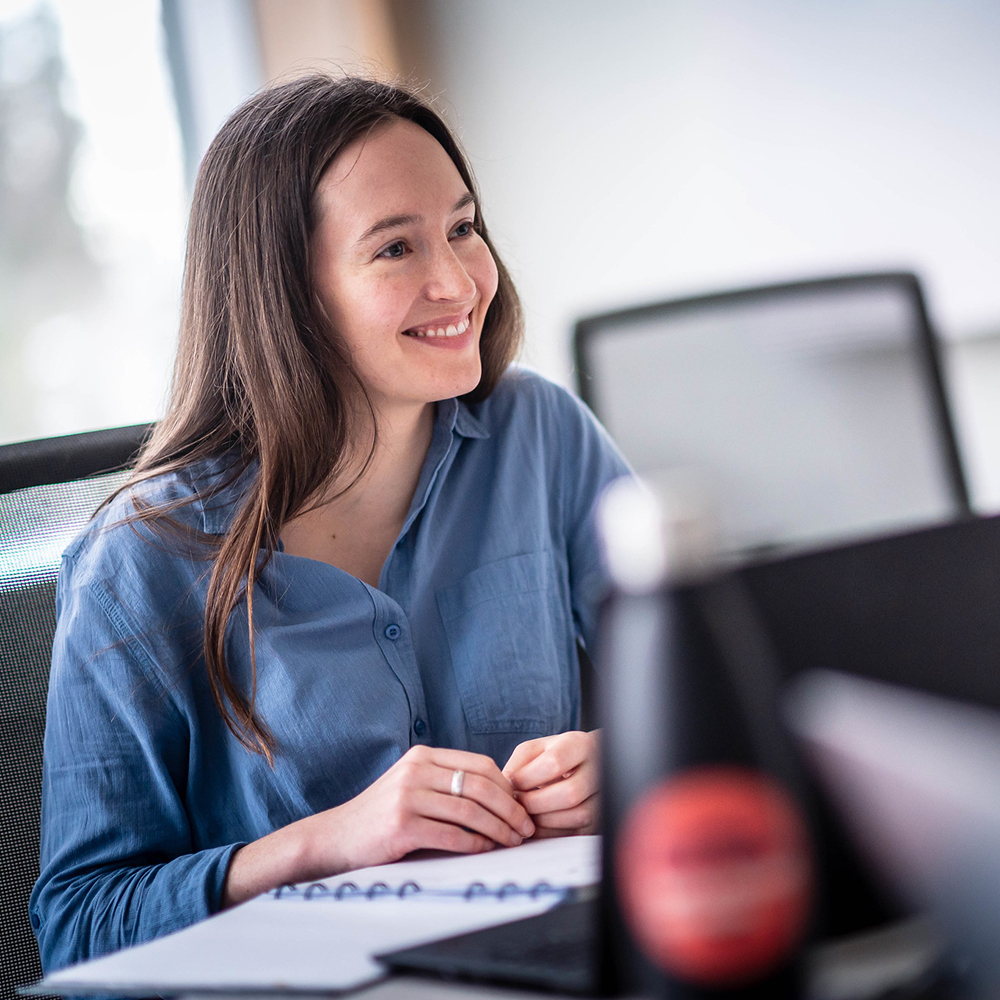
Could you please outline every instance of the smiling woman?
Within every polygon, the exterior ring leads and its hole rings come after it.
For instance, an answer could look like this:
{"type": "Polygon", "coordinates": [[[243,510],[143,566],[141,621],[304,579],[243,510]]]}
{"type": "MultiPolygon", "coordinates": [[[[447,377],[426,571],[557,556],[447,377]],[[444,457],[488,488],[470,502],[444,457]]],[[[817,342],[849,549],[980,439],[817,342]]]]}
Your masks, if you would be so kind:
{"type": "Polygon", "coordinates": [[[453,137],[433,110],[407,91],[369,81],[315,76],[260,93],[232,115],[206,154],[196,187],[190,224],[179,354],[170,406],[128,482],[63,556],[46,738],[42,872],[32,899],[32,918],[46,970],[158,936],[274,886],[394,860],[420,847],[470,853],[594,828],[597,818],[596,736],[581,732],[576,642],[591,640],[602,583],[592,511],[603,485],[628,470],[584,406],[542,378],[509,367],[522,335],[517,295],[489,240],[471,175],[453,137]]]}

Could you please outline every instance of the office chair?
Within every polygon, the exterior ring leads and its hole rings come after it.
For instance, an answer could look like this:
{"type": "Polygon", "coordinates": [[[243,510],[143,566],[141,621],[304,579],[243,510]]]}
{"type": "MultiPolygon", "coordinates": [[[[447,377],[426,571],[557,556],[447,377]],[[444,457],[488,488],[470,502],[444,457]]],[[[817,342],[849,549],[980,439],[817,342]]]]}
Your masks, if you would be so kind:
{"type": "Polygon", "coordinates": [[[969,500],[941,372],[938,345],[929,322],[918,278],[906,272],[841,277],[759,287],[654,304],[584,318],[576,324],[575,346],[579,391],[641,474],[679,466],[694,470],[717,508],[723,549],[734,552],[809,547],[933,524],[969,514],[969,500]]]}
{"type": "Polygon", "coordinates": [[[39,870],[39,824],[43,738],[49,666],[55,625],[55,587],[61,552],[110,492],[126,480],[125,470],[149,431],[149,424],[0,446],[0,887],[0,1000],[14,1000],[16,987],[34,983],[42,974],[29,917],[28,899],[39,870]]]}

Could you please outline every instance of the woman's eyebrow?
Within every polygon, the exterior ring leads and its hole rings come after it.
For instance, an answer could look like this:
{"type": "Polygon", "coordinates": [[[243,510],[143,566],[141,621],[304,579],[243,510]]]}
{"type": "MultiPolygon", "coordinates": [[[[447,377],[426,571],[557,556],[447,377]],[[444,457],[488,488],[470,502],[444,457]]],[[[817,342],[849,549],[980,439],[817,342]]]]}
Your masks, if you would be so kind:
{"type": "Polygon", "coordinates": [[[357,241],[359,244],[365,242],[373,236],[385,230],[415,223],[420,221],[420,216],[412,215],[396,215],[381,219],[370,227],[361,235],[357,241]]]}
{"type": "MultiPolygon", "coordinates": [[[[357,243],[363,243],[373,236],[386,230],[412,224],[421,221],[421,217],[414,215],[396,215],[381,219],[368,228],[358,239],[357,243]]],[[[452,207],[451,214],[475,202],[471,192],[466,191],[452,207]]]]}

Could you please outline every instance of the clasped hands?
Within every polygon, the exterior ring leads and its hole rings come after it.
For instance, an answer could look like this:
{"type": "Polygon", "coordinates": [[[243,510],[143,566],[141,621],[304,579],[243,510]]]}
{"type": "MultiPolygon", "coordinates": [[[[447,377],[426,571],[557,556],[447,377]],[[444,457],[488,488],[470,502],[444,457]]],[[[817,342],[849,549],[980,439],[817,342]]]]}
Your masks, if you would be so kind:
{"type": "Polygon", "coordinates": [[[328,876],[349,870],[395,861],[418,849],[436,849],[459,853],[479,853],[497,846],[517,846],[525,839],[595,832],[598,821],[598,732],[575,731],[527,741],[517,746],[502,770],[488,756],[457,750],[415,745],[369,787],[349,801],[292,823],[234,852],[223,891],[223,905],[229,906],[281,884],[328,876]],[[464,772],[461,781],[454,779],[457,771],[464,772]]]}
{"type": "Polygon", "coordinates": [[[451,749],[415,746],[360,795],[339,807],[342,835],[340,842],[347,868],[391,862],[417,849],[438,849],[461,853],[477,853],[499,846],[516,846],[526,839],[595,832],[598,820],[598,733],[575,731],[527,741],[517,746],[501,772],[489,756],[451,749]],[[460,797],[452,793],[454,773],[464,771],[460,797]]]}

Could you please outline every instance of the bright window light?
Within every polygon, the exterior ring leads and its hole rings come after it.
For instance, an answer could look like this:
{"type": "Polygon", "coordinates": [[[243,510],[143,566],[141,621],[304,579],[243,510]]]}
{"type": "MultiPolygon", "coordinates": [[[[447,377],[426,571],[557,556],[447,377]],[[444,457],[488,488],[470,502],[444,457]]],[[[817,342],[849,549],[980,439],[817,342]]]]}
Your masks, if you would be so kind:
{"type": "Polygon", "coordinates": [[[0,238],[0,443],[154,420],[162,409],[176,337],[186,198],[184,189],[181,142],[171,91],[158,0],[0,0],[0,204],[5,222],[0,238]]]}

